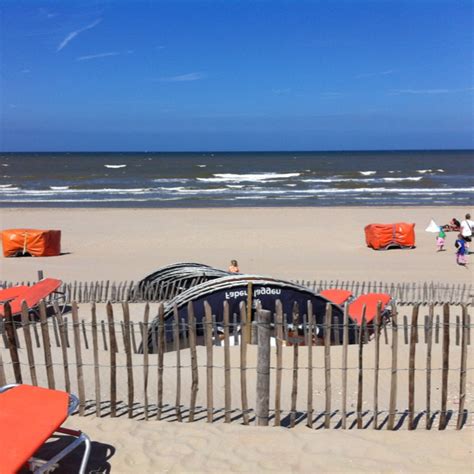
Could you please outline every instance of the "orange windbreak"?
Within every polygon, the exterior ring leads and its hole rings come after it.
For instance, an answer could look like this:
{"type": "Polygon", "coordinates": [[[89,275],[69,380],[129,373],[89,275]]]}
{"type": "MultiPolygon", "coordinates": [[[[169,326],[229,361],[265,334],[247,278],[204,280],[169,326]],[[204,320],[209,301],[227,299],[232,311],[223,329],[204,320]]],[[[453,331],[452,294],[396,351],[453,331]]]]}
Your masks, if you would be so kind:
{"type": "Polygon", "coordinates": [[[5,257],[17,256],[27,253],[35,257],[44,256],[56,256],[60,254],[61,250],[60,242],[61,240],[61,231],[57,230],[20,229],[10,229],[2,232],[3,253],[5,257]]]}
{"type": "Polygon", "coordinates": [[[376,250],[391,248],[392,247],[411,248],[415,246],[415,238],[414,223],[396,223],[392,224],[370,224],[365,227],[366,244],[376,250]]]}

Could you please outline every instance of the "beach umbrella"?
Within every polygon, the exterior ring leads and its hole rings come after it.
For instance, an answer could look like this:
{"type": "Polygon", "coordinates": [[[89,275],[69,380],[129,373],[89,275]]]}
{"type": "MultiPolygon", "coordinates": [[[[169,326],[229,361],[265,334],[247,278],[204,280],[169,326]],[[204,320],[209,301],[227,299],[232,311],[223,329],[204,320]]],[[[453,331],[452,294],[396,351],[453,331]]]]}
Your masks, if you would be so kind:
{"type": "Polygon", "coordinates": [[[440,226],[437,225],[433,219],[432,218],[428,226],[425,230],[427,232],[434,233],[438,233],[440,230],[440,226]]]}

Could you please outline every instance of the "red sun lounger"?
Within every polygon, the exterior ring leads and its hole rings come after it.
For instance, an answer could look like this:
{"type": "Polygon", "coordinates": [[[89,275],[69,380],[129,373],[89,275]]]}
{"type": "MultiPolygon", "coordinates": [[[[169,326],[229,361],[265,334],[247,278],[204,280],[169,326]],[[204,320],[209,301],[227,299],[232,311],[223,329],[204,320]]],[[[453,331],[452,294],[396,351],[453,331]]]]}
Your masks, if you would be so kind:
{"type": "Polygon", "coordinates": [[[90,451],[90,441],[88,437],[79,431],[61,428],[62,423],[73,413],[78,404],[78,398],[65,392],[27,385],[8,385],[0,388],[0,474],[6,474],[15,473],[28,463],[32,466],[41,464],[36,460],[31,460],[33,455],[55,432],[75,437],[74,441],[48,461],[44,462],[32,472],[38,473],[46,472],[64,457],[84,442],[85,448],[79,471],[80,474],[85,473],[90,451]]]}
{"type": "Polygon", "coordinates": [[[360,326],[362,324],[363,310],[365,305],[365,312],[366,322],[369,323],[373,321],[377,312],[377,305],[380,300],[381,304],[381,312],[383,313],[391,299],[390,295],[382,293],[372,293],[368,294],[364,294],[355,299],[352,303],[350,303],[348,308],[349,316],[353,320],[360,326]]]}
{"type": "Polygon", "coordinates": [[[46,298],[52,294],[57,292],[63,281],[56,279],[46,278],[31,286],[21,286],[0,290],[0,318],[4,316],[4,304],[8,301],[10,304],[12,315],[15,315],[21,313],[21,306],[23,301],[26,301],[28,308],[33,309],[37,306],[42,299],[46,298]]]}
{"type": "Polygon", "coordinates": [[[320,292],[320,295],[332,302],[338,305],[342,305],[352,297],[352,292],[348,290],[338,289],[328,289],[320,292]]]}

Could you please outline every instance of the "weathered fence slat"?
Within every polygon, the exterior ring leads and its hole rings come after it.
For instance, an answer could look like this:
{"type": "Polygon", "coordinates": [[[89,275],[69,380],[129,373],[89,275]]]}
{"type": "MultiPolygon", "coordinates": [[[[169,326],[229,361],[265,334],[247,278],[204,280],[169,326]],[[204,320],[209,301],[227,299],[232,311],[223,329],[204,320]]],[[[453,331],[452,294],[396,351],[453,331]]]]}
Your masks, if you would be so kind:
{"type": "Polygon", "coordinates": [[[79,325],[79,321],[77,301],[72,303],[72,311],[73,327],[74,335],[75,357],[76,361],[77,381],[78,385],[79,407],[79,415],[83,417],[85,410],[85,390],[83,370],[83,366],[81,350],[81,343],[79,325]]]}
{"type": "Polygon", "coordinates": [[[413,308],[412,314],[411,329],[410,339],[409,358],[409,384],[408,391],[409,389],[408,398],[408,430],[414,430],[414,414],[415,392],[415,361],[417,337],[416,338],[418,319],[419,309],[419,305],[420,304],[416,303],[413,308]]]}
{"type": "Polygon", "coordinates": [[[241,327],[240,350],[240,371],[241,393],[242,414],[244,426],[249,424],[248,402],[247,393],[247,380],[246,376],[247,362],[247,325],[250,325],[250,321],[247,320],[247,311],[245,303],[241,301],[240,305],[241,327]]]}
{"type": "Polygon", "coordinates": [[[177,305],[174,305],[173,309],[174,319],[174,334],[173,332],[174,347],[176,355],[176,389],[175,410],[177,419],[180,423],[182,421],[181,410],[181,362],[180,339],[180,327],[179,314],[177,305]]]}
{"type": "MultiPolygon", "coordinates": [[[[223,314],[224,336],[224,375],[225,407],[224,411],[225,415],[225,423],[231,423],[231,379],[230,356],[230,349],[229,312],[229,306],[228,301],[224,301],[223,306],[223,314]]],[[[234,326],[234,332],[236,329],[234,326]]]]}
{"type": "Polygon", "coordinates": [[[374,323],[375,345],[374,377],[374,387],[373,404],[374,402],[373,411],[373,428],[378,430],[378,398],[379,376],[380,349],[380,339],[381,317],[381,303],[380,300],[377,304],[377,308],[376,315],[374,323]]]}
{"type": "Polygon", "coordinates": [[[91,302],[91,321],[92,339],[93,353],[94,375],[95,396],[96,410],[96,416],[100,418],[101,412],[101,399],[100,380],[99,357],[98,332],[97,327],[97,323],[96,306],[95,302],[91,302]]]}
{"type": "MultiPolygon", "coordinates": [[[[4,304],[5,328],[8,340],[9,346],[10,355],[15,379],[15,383],[20,384],[24,383],[23,382],[20,361],[18,352],[17,339],[15,336],[15,330],[14,325],[15,323],[13,319],[10,304],[8,301],[4,304]]],[[[53,383],[53,387],[49,387],[54,389],[54,380],[53,383]]]]}
{"type": "Polygon", "coordinates": [[[195,413],[196,401],[197,394],[198,390],[198,367],[197,363],[196,340],[196,322],[194,314],[193,302],[189,301],[187,308],[188,312],[189,334],[189,343],[191,363],[192,379],[191,394],[190,401],[189,418],[189,422],[193,422],[195,413]]]}
{"type": "Polygon", "coordinates": [[[293,369],[292,371],[293,375],[292,380],[291,403],[290,427],[294,427],[296,422],[297,392],[298,384],[298,370],[299,364],[298,360],[299,352],[299,340],[298,336],[299,316],[299,309],[296,301],[293,306],[292,316],[293,344],[293,369]]]}
{"type": "Polygon", "coordinates": [[[325,407],[324,426],[326,429],[330,428],[331,412],[331,393],[332,389],[331,384],[331,358],[330,354],[331,340],[332,309],[332,304],[326,304],[324,335],[324,356],[325,378],[325,407]]]}
{"type": "Polygon", "coordinates": [[[365,318],[366,309],[364,305],[362,312],[361,328],[358,347],[358,378],[357,401],[357,406],[356,410],[357,420],[357,428],[362,430],[363,424],[363,415],[362,411],[363,393],[363,350],[365,341],[365,337],[366,317],[365,318]]]}
{"type": "Polygon", "coordinates": [[[130,326],[130,313],[129,306],[128,302],[122,302],[123,317],[124,329],[124,334],[126,358],[127,374],[128,396],[128,418],[133,418],[134,391],[134,380],[133,376],[132,355],[131,341],[130,326]]]}
{"type": "Polygon", "coordinates": [[[144,317],[141,334],[142,334],[143,348],[143,361],[144,393],[144,414],[145,420],[149,420],[148,386],[149,372],[149,353],[148,355],[149,348],[147,340],[148,336],[148,330],[149,312],[150,310],[148,302],[145,306],[144,317]]]}
{"type": "Polygon", "coordinates": [[[447,412],[446,410],[447,406],[448,384],[449,360],[450,331],[450,307],[448,303],[445,303],[443,307],[443,332],[442,355],[442,376],[441,399],[441,405],[439,425],[439,430],[443,430],[446,428],[447,420],[447,412]]]}
{"type": "Polygon", "coordinates": [[[274,426],[280,426],[281,422],[281,398],[282,376],[282,355],[283,333],[283,311],[281,301],[277,299],[275,306],[276,312],[275,316],[276,326],[276,371],[275,378],[276,376],[275,387],[275,407],[274,426]]]}
{"type": "Polygon", "coordinates": [[[258,328],[258,342],[257,371],[256,418],[256,422],[257,426],[268,426],[269,422],[269,402],[270,380],[270,329],[271,311],[259,310],[257,314],[258,328]]]}
{"type": "Polygon", "coordinates": [[[468,320],[467,315],[467,308],[464,303],[462,306],[462,329],[461,352],[460,371],[459,394],[459,409],[456,427],[459,431],[462,428],[464,416],[464,410],[466,394],[466,377],[467,355],[467,333],[468,329],[467,324],[468,320]]]}
{"type": "Polygon", "coordinates": [[[164,308],[161,302],[158,309],[158,353],[157,382],[157,419],[160,420],[162,416],[163,404],[163,383],[164,361],[164,351],[165,337],[164,333],[165,329],[164,314],[164,308]]]}
{"type": "Polygon", "coordinates": [[[53,367],[52,360],[51,348],[49,332],[47,318],[46,305],[43,299],[40,303],[39,308],[41,327],[43,342],[44,357],[48,383],[48,388],[55,389],[55,384],[53,367]]]}
{"type": "Polygon", "coordinates": [[[107,316],[109,337],[110,355],[110,403],[111,417],[116,417],[117,407],[117,399],[116,360],[116,347],[117,347],[115,330],[113,309],[111,301],[109,300],[106,305],[107,316]]]}
{"type": "Polygon", "coordinates": [[[312,429],[313,423],[313,355],[312,351],[313,347],[313,341],[315,329],[314,327],[315,321],[312,304],[312,303],[309,299],[307,303],[308,323],[308,327],[306,343],[307,344],[308,358],[307,391],[307,426],[312,429]]]}
{"type": "Polygon", "coordinates": [[[392,351],[391,368],[390,389],[389,412],[387,426],[387,430],[393,430],[395,426],[396,409],[397,393],[397,364],[398,342],[397,308],[394,303],[392,314],[392,351]]]}
{"type": "Polygon", "coordinates": [[[427,322],[426,339],[427,337],[426,370],[426,417],[425,426],[427,430],[431,429],[431,363],[432,353],[433,333],[434,311],[434,305],[432,302],[429,306],[429,312],[427,322]]]}
{"type": "Polygon", "coordinates": [[[28,306],[26,302],[27,301],[23,301],[21,307],[21,318],[25,340],[25,343],[27,351],[27,355],[30,372],[31,381],[32,385],[36,386],[38,385],[37,378],[33,348],[30,329],[30,322],[28,316],[28,306]]]}
{"type": "Polygon", "coordinates": [[[348,303],[345,303],[344,307],[343,324],[343,341],[342,364],[342,396],[341,405],[342,403],[341,412],[341,425],[342,429],[346,429],[347,421],[347,374],[348,352],[349,321],[348,316],[348,303]]]}
{"type": "Polygon", "coordinates": [[[69,370],[69,366],[67,349],[66,334],[66,326],[57,301],[53,303],[54,312],[54,316],[58,323],[63,363],[64,370],[65,388],[66,392],[70,393],[71,389],[69,370]]]}

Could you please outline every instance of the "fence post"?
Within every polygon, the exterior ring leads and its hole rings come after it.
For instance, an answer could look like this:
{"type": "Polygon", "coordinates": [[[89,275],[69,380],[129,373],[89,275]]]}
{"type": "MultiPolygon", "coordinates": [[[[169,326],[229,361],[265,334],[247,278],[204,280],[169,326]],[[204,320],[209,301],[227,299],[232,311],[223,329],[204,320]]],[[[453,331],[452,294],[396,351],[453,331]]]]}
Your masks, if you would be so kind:
{"type": "Polygon", "coordinates": [[[396,305],[394,304],[392,315],[392,349],[391,372],[390,392],[389,411],[387,426],[387,430],[394,430],[394,425],[396,413],[397,389],[397,363],[398,341],[397,311],[396,305]]]}
{"type": "Polygon", "coordinates": [[[213,326],[212,311],[209,304],[206,300],[204,303],[205,315],[205,328],[204,335],[205,333],[206,353],[206,391],[207,413],[207,423],[213,423],[213,353],[212,336],[213,326]]]}
{"type": "Polygon", "coordinates": [[[189,415],[189,422],[193,422],[195,413],[196,401],[197,394],[198,390],[198,366],[197,362],[196,341],[196,325],[193,304],[191,300],[187,306],[189,329],[189,343],[191,363],[192,379],[191,393],[189,415]]]}
{"type": "Polygon", "coordinates": [[[269,420],[269,401],[270,379],[270,327],[271,311],[261,310],[257,313],[258,329],[258,346],[257,369],[257,389],[256,412],[256,418],[257,426],[268,426],[269,420]]]}
{"type": "Polygon", "coordinates": [[[110,403],[111,417],[116,417],[117,397],[116,369],[116,338],[114,326],[114,317],[112,304],[109,300],[106,305],[107,316],[109,337],[110,347],[110,403]]]}
{"type": "Polygon", "coordinates": [[[145,306],[144,314],[144,318],[142,328],[143,364],[144,390],[144,414],[145,420],[149,420],[148,405],[148,389],[149,367],[149,357],[148,353],[149,349],[148,338],[148,332],[149,310],[149,303],[147,302],[145,306]]]}
{"type": "Polygon", "coordinates": [[[298,359],[299,351],[298,338],[299,312],[298,304],[295,302],[293,306],[292,318],[293,328],[294,333],[296,333],[296,337],[293,338],[293,370],[292,368],[293,376],[291,396],[291,406],[290,423],[290,427],[294,427],[296,420],[297,391],[298,383],[298,359]]]}
{"type": "Polygon", "coordinates": [[[32,341],[30,330],[30,322],[28,316],[28,308],[27,303],[23,300],[21,308],[21,317],[25,339],[25,344],[26,346],[29,365],[32,385],[38,386],[35,365],[34,355],[32,341]]]}
{"type": "Polygon", "coordinates": [[[83,366],[81,350],[80,335],[79,326],[78,307],[76,302],[73,302],[72,307],[73,326],[74,332],[74,340],[76,363],[77,377],[78,383],[79,405],[79,413],[82,417],[84,415],[85,407],[85,391],[83,371],[83,366]]]}
{"type": "Polygon", "coordinates": [[[4,313],[6,321],[5,328],[7,334],[9,345],[10,354],[15,378],[15,382],[19,384],[23,383],[22,378],[21,367],[18,353],[17,342],[15,335],[14,322],[11,311],[10,303],[7,301],[4,306],[4,313]]]}
{"type": "Polygon", "coordinates": [[[282,305],[280,300],[276,300],[275,306],[276,312],[276,338],[276,370],[275,393],[275,413],[274,426],[280,426],[281,422],[281,397],[282,375],[282,352],[283,330],[283,312],[282,305]]]}
{"type": "Polygon", "coordinates": [[[416,350],[417,330],[419,307],[419,303],[416,303],[413,308],[412,318],[411,325],[410,344],[409,353],[409,383],[408,406],[409,413],[408,416],[408,430],[414,430],[414,413],[415,391],[415,360],[416,350]]]}
{"type": "Polygon", "coordinates": [[[174,330],[173,334],[174,344],[176,355],[176,391],[175,408],[177,420],[180,422],[182,421],[181,410],[181,359],[180,336],[180,324],[178,308],[176,304],[173,306],[174,322],[174,330]]]}
{"type": "MultiPolygon", "coordinates": [[[[66,329],[63,317],[60,310],[59,305],[57,301],[52,304],[54,305],[55,317],[58,322],[59,331],[60,335],[61,347],[63,362],[64,369],[65,387],[66,392],[70,392],[70,383],[69,366],[67,350],[67,338],[65,333],[66,329]]],[[[25,301],[25,311],[27,315],[28,309],[25,301]]]]}
{"type": "Polygon", "coordinates": [[[127,375],[128,397],[128,418],[132,418],[133,416],[134,387],[133,369],[132,362],[132,358],[130,326],[130,315],[129,306],[128,302],[122,302],[123,319],[124,327],[124,340],[125,344],[127,375]]]}
{"type": "MultiPolygon", "coordinates": [[[[224,368],[225,388],[224,386],[225,394],[225,423],[231,423],[231,378],[230,355],[230,342],[229,319],[230,318],[228,301],[224,301],[223,306],[223,314],[224,336],[224,368]]],[[[236,329],[234,326],[234,332],[236,329]]]]}
{"type": "Polygon", "coordinates": [[[349,321],[348,318],[348,303],[346,302],[344,306],[343,327],[343,341],[342,364],[342,418],[341,425],[342,429],[346,429],[347,417],[347,374],[348,352],[349,321]]]}
{"type": "Polygon", "coordinates": [[[427,430],[431,429],[431,361],[432,353],[433,333],[434,311],[434,304],[430,302],[429,309],[429,313],[427,323],[427,344],[426,367],[426,420],[425,425],[427,430]]]}
{"type": "Polygon", "coordinates": [[[324,338],[324,355],[325,377],[325,409],[324,426],[326,429],[330,428],[331,408],[331,361],[330,354],[331,334],[332,312],[332,306],[329,302],[326,305],[325,319],[324,338]]]}
{"type": "Polygon", "coordinates": [[[307,303],[308,323],[307,340],[308,362],[308,379],[307,384],[308,388],[307,399],[307,426],[312,429],[313,423],[313,358],[312,354],[315,320],[313,310],[312,303],[309,299],[307,303]]]}
{"type": "Polygon", "coordinates": [[[44,300],[42,300],[39,305],[40,313],[41,328],[43,340],[43,344],[45,363],[47,374],[48,388],[55,389],[55,384],[53,367],[52,360],[50,339],[47,318],[46,310],[46,306],[44,300]]]}
{"type": "Polygon", "coordinates": [[[462,306],[462,330],[461,351],[460,374],[459,397],[459,409],[457,421],[457,429],[459,430],[462,428],[464,415],[464,410],[466,391],[466,375],[467,353],[467,330],[468,332],[467,323],[467,308],[464,303],[462,306]]]}
{"type": "Polygon", "coordinates": [[[95,388],[96,416],[100,418],[101,410],[100,378],[99,359],[99,353],[98,336],[97,325],[96,306],[95,302],[91,302],[91,323],[92,335],[93,355],[95,388]]]}
{"type": "Polygon", "coordinates": [[[446,427],[447,421],[446,404],[447,406],[448,384],[449,360],[450,331],[450,307],[449,303],[445,303],[443,309],[443,332],[442,355],[442,376],[441,399],[441,407],[439,425],[439,430],[444,430],[446,427]]]}
{"type": "Polygon", "coordinates": [[[241,392],[242,412],[244,425],[249,425],[247,390],[246,367],[247,361],[247,339],[246,335],[247,329],[247,325],[248,321],[246,321],[247,316],[247,312],[246,307],[244,302],[240,302],[240,307],[241,327],[240,350],[240,370],[241,392]]]}
{"type": "Polygon", "coordinates": [[[374,374],[374,405],[373,426],[374,430],[378,428],[378,397],[379,375],[380,346],[380,338],[381,316],[381,303],[382,302],[378,301],[377,306],[376,315],[374,323],[375,337],[375,351],[374,374]]]}
{"type": "Polygon", "coordinates": [[[362,314],[361,329],[359,337],[358,346],[358,380],[357,403],[356,413],[357,417],[357,428],[362,430],[363,424],[362,404],[363,400],[363,350],[365,339],[366,317],[365,318],[366,308],[364,304],[362,314]]]}

